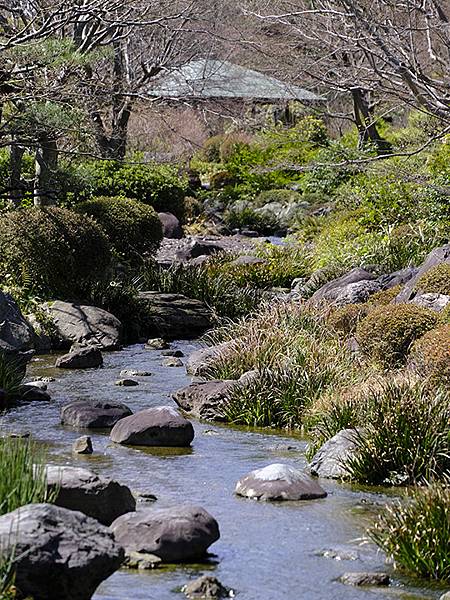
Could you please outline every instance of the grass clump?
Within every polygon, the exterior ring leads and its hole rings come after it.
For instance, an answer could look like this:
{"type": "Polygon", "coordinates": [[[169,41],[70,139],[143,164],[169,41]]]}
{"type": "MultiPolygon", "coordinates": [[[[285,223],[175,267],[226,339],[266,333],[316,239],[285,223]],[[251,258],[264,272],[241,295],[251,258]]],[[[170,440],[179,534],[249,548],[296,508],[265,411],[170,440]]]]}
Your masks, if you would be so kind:
{"type": "Polygon", "coordinates": [[[76,205],[77,212],[90,216],[104,229],[115,253],[119,259],[134,262],[140,262],[147,257],[152,257],[159,246],[163,236],[161,222],[154,209],[150,206],[138,201],[120,197],[99,197],[76,205]]]}
{"type": "Polygon", "coordinates": [[[380,306],[371,311],[368,316],[357,325],[356,332],[356,337],[363,352],[378,363],[386,367],[395,367],[404,363],[412,343],[436,325],[438,320],[437,314],[430,310],[410,304],[394,304],[386,306],[380,306]]]}
{"type": "Polygon", "coordinates": [[[57,491],[49,492],[47,488],[46,468],[44,462],[44,453],[34,442],[27,439],[5,437],[0,440],[0,514],[6,514],[24,505],[32,503],[52,502],[56,496],[57,491]]]}
{"type": "Polygon", "coordinates": [[[450,386],[450,324],[445,324],[428,332],[413,344],[410,355],[410,363],[420,374],[430,378],[439,383],[450,386]]]}
{"type": "Polygon", "coordinates": [[[0,391],[4,392],[0,396],[0,409],[7,408],[10,400],[18,395],[24,376],[23,370],[16,361],[2,352],[0,352],[0,391]]]}
{"type": "Polygon", "coordinates": [[[450,263],[441,263],[431,268],[420,277],[416,283],[415,288],[423,293],[432,293],[450,295],[450,263]]]}
{"type": "Polygon", "coordinates": [[[425,578],[450,582],[450,489],[448,481],[441,484],[435,483],[411,492],[406,500],[396,502],[386,507],[368,533],[371,538],[387,555],[393,559],[397,568],[425,578]]]}
{"type": "Polygon", "coordinates": [[[434,478],[444,478],[450,471],[450,395],[448,391],[434,388],[427,383],[417,382],[406,379],[390,379],[371,389],[366,396],[357,398],[353,416],[364,429],[358,436],[356,453],[347,463],[346,467],[352,479],[365,484],[411,484],[434,478]]]}

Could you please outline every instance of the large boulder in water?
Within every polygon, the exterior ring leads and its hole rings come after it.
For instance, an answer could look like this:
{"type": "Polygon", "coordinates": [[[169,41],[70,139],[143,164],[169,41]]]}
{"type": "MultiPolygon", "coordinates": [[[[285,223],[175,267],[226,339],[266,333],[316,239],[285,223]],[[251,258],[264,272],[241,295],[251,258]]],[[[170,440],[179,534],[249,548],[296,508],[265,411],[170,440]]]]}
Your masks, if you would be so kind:
{"type": "Polygon", "coordinates": [[[238,495],[257,500],[308,500],[327,497],[327,493],[318,483],[309,476],[298,469],[289,465],[281,464],[272,464],[266,467],[252,471],[238,481],[234,492],[238,495]]]}
{"type": "Polygon", "coordinates": [[[185,505],[162,509],[149,509],[120,517],[111,525],[111,529],[117,542],[124,547],[127,554],[132,553],[152,554],[160,558],[165,562],[175,562],[195,559],[203,557],[206,553],[210,545],[219,539],[220,535],[217,521],[204,509],[198,506],[185,505]]]}
{"type": "Polygon", "coordinates": [[[323,445],[314,456],[310,465],[311,473],[321,477],[335,479],[349,479],[349,474],[345,466],[348,460],[354,456],[356,452],[358,437],[361,435],[359,431],[354,429],[346,429],[340,431],[323,445]]]}
{"type": "Polygon", "coordinates": [[[64,508],[79,511],[97,520],[105,525],[110,525],[117,517],[136,510],[136,502],[128,487],[108,478],[102,477],[89,470],[76,467],[47,465],[46,469],[47,483],[50,490],[55,490],[57,495],[53,503],[64,508]]]}
{"type": "Polygon", "coordinates": [[[163,293],[152,291],[147,291],[139,293],[139,298],[144,307],[145,317],[146,335],[153,338],[160,337],[166,339],[185,339],[197,337],[211,327],[212,321],[212,313],[203,302],[189,298],[180,294],[163,293]]]}
{"type": "Polygon", "coordinates": [[[0,340],[5,344],[5,348],[17,351],[26,351],[34,348],[35,333],[32,327],[25,318],[11,295],[0,291],[0,340]]]}
{"type": "Polygon", "coordinates": [[[61,424],[79,428],[86,428],[90,429],[99,428],[111,428],[120,420],[132,414],[132,411],[125,404],[101,401],[78,400],[66,405],[61,408],[61,424]]]}
{"type": "Polygon", "coordinates": [[[75,348],[68,353],[58,358],[55,364],[56,368],[71,369],[76,369],[95,368],[101,366],[103,363],[103,357],[101,352],[98,348],[91,346],[87,346],[85,347],[75,348]]]}
{"type": "Polygon", "coordinates": [[[122,327],[121,322],[112,314],[98,307],[77,304],[69,302],[55,301],[44,306],[52,320],[56,330],[56,336],[62,346],[68,347],[74,343],[85,345],[92,345],[105,350],[112,350],[120,348],[122,327]]]}
{"type": "Polygon", "coordinates": [[[194,430],[192,425],[189,421],[179,414],[177,410],[170,406],[163,406],[161,407],[151,408],[140,411],[117,422],[110,433],[110,439],[114,442],[121,444],[136,446],[186,447],[190,445],[194,437],[194,430]]]}
{"type": "Polygon", "coordinates": [[[15,583],[25,596],[30,596],[37,600],[90,600],[100,583],[114,573],[122,564],[124,557],[124,551],[114,540],[108,529],[95,520],[81,513],[49,504],[30,504],[0,517],[0,552],[6,556],[14,555],[15,583]]]}

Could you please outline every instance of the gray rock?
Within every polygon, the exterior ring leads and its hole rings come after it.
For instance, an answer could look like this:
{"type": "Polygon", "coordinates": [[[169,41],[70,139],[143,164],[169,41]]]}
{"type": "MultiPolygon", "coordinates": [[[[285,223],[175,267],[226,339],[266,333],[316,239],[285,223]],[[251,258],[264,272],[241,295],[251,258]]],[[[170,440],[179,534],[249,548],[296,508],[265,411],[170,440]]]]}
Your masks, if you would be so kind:
{"type": "Polygon", "coordinates": [[[224,342],[215,346],[213,346],[199,349],[193,352],[189,357],[186,364],[186,370],[188,374],[199,377],[204,376],[207,372],[212,362],[226,349],[229,342],[224,342]]]}
{"type": "Polygon", "coordinates": [[[92,439],[88,436],[81,436],[75,440],[72,446],[72,452],[77,453],[75,454],[89,455],[93,453],[92,439]]]}
{"type": "Polygon", "coordinates": [[[89,600],[101,582],[107,578],[119,568],[124,559],[123,549],[115,542],[110,532],[97,521],[81,513],[48,504],[30,504],[0,517],[0,546],[5,554],[15,554],[15,583],[24,595],[31,596],[37,600],[89,600]]]}
{"type": "Polygon", "coordinates": [[[230,597],[230,592],[216,577],[205,575],[194,580],[183,586],[182,591],[190,600],[212,600],[220,598],[226,598],[230,597]]]}
{"type": "Polygon", "coordinates": [[[219,539],[220,535],[217,521],[205,510],[199,506],[184,505],[163,509],[148,509],[120,517],[111,525],[111,529],[117,542],[125,548],[126,553],[135,552],[156,555],[165,562],[176,562],[201,558],[205,555],[210,545],[219,539]]]}
{"type": "Polygon", "coordinates": [[[412,298],[411,303],[421,307],[426,308],[433,310],[437,312],[441,312],[450,302],[450,295],[441,294],[433,293],[420,293],[412,298]]]}
{"type": "Polygon", "coordinates": [[[387,573],[369,572],[350,572],[348,573],[344,573],[339,579],[340,582],[347,585],[358,586],[388,586],[390,582],[390,578],[387,573]]]}
{"type": "Polygon", "coordinates": [[[66,369],[76,369],[95,368],[101,366],[103,363],[103,359],[101,351],[97,348],[92,346],[88,346],[77,349],[75,349],[67,354],[58,358],[55,364],[56,367],[66,369]]]}
{"type": "Polygon", "coordinates": [[[54,504],[72,510],[81,512],[97,520],[104,525],[109,525],[116,519],[123,514],[135,511],[136,507],[136,502],[129,488],[114,481],[100,476],[89,470],[76,467],[47,465],[46,470],[48,487],[52,490],[56,490],[57,494],[54,504]]]}
{"type": "Polygon", "coordinates": [[[163,561],[157,556],[153,554],[136,552],[130,552],[126,554],[125,561],[123,566],[127,567],[131,569],[148,570],[154,569],[161,565],[163,561]]]}
{"type": "Polygon", "coordinates": [[[163,350],[161,353],[162,356],[171,357],[180,358],[184,357],[184,353],[180,350],[174,349],[176,350],[169,349],[167,350],[163,350]]]}
{"type": "Polygon", "coordinates": [[[167,367],[181,367],[183,366],[183,362],[178,358],[174,357],[168,357],[163,361],[162,366],[167,367]]]}
{"type": "Polygon", "coordinates": [[[378,277],[377,281],[379,282],[383,289],[389,289],[398,285],[404,285],[417,274],[419,268],[413,267],[407,267],[398,271],[378,277]]]}
{"type": "Polygon", "coordinates": [[[34,348],[35,333],[32,327],[22,314],[17,304],[10,294],[0,291],[0,339],[13,350],[18,351],[26,351],[34,348]]]}
{"type": "Polygon", "coordinates": [[[365,269],[359,267],[351,270],[351,271],[340,277],[328,282],[317,290],[311,297],[310,301],[315,304],[324,301],[334,302],[334,301],[339,295],[348,285],[362,281],[368,281],[375,280],[375,276],[372,273],[365,269]]]}
{"type": "Polygon", "coordinates": [[[450,591],[447,592],[440,596],[439,600],[450,600],[450,591]]]}
{"type": "Polygon", "coordinates": [[[182,239],[183,234],[182,228],[180,222],[176,216],[171,213],[162,212],[157,214],[162,224],[163,237],[173,239],[182,239]]]}
{"type": "Polygon", "coordinates": [[[160,407],[146,409],[124,418],[117,422],[110,433],[110,439],[114,442],[121,444],[136,446],[187,447],[190,445],[194,437],[194,430],[192,424],[186,419],[180,415],[176,409],[170,406],[164,406],[160,407]]]}
{"type": "Polygon", "coordinates": [[[138,386],[139,384],[140,383],[132,379],[123,378],[125,379],[120,379],[115,382],[116,387],[117,386],[128,387],[138,386]]]}
{"type": "Polygon", "coordinates": [[[132,414],[132,411],[124,404],[111,402],[79,400],[66,405],[61,408],[61,424],[78,428],[85,428],[89,429],[102,428],[111,428],[120,420],[132,414]]]}
{"type": "Polygon", "coordinates": [[[309,476],[301,471],[289,465],[281,464],[272,464],[268,466],[251,472],[238,481],[235,490],[235,494],[257,500],[308,500],[327,497],[327,493],[318,483],[309,476]]]}
{"type": "Polygon", "coordinates": [[[102,309],[92,306],[78,305],[73,303],[60,301],[55,302],[44,305],[49,314],[52,319],[57,331],[58,338],[67,346],[74,343],[86,345],[92,345],[107,350],[112,350],[120,348],[122,327],[121,322],[114,316],[110,313],[102,309]]]}
{"type": "Polygon", "coordinates": [[[232,388],[236,385],[236,381],[230,380],[208,380],[210,381],[195,382],[175,392],[172,397],[181,409],[190,415],[200,420],[215,421],[225,421],[222,410],[228,394],[232,388]]]}
{"type": "Polygon", "coordinates": [[[140,370],[127,369],[125,370],[120,371],[120,377],[148,377],[152,375],[152,373],[148,371],[140,370]]]}
{"type": "Polygon", "coordinates": [[[148,349],[162,350],[167,349],[171,346],[168,342],[161,338],[154,338],[148,340],[145,345],[148,349]]]}
{"type": "Polygon", "coordinates": [[[337,479],[348,479],[349,475],[345,468],[345,464],[348,459],[354,455],[357,447],[356,443],[359,435],[358,431],[353,429],[346,429],[339,432],[322,446],[314,456],[310,465],[312,475],[328,478],[337,479]]]}
{"type": "Polygon", "coordinates": [[[431,268],[442,263],[450,263],[450,244],[448,244],[432,250],[420,267],[414,277],[411,278],[395,299],[395,303],[402,303],[410,301],[421,291],[416,289],[416,284],[419,278],[423,275],[431,268]]]}
{"type": "Polygon", "coordinates": [[[343,306],[349,304],[365,303],[371,295],[382,290],[382,286],[379,282],[370,280],[362,280],[357,282],[349,284],[342,288],[341,289],[334,300],[334,303],[338,306],[343,306]]]}
{"type": "Polygon", "coordinates": [[[30,402],[33,401],[50,401],[51,397],[49,393],[36,385],[27,383],[20,386],[18,393],[19,399],[30,402]]]}
{"type": "Polygon", "coordinates": [[[43,391],[46,391],[48,386],[47,387],[47,382],[37,379],[39,380],[35,380],[28,382],[25,384],[23,385],[29,386],[33,386],[43,391]]]}
{"type": "Polygon", "coordinates": [[[149,291],[139,293],[139,299],[144,303],[149,336],[160,337],[167,339],[185,339],[197,337],[211,327],[212,321],[211,312],[204,303],[198,300],[190,299],[180,294],[172,294],[149,291]]]}

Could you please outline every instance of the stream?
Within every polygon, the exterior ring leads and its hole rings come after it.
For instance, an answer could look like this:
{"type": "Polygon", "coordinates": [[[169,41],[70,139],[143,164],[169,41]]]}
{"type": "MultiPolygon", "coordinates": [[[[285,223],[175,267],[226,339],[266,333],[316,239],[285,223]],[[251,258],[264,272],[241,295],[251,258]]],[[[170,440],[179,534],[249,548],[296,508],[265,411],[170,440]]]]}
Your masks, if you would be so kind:
{"type": "MultiPolygon", "coordinates": [[[[98,588],[94,600],[181,600],[185,596],[176,591],[190,579],[209,573],[216,575],[224,585],[235,590],[237,600],[330,600],[338,598],[365,600],[398,599],[438,599],[443,589],[401,577],[385,564],[384,557],[372,544],[360,542],[378,504],[383,504],[394,492],[387,490],[362,488],[326,480],[320,482],[329,494],[326,499],[302,502],[264,503],[236,497],[233,493],[237,480],[249,471],[276,462],[282,462],[305,468],[306,442],[298,437],[194,422],[195,438],[191,449],[157,448],[137,449],[110,444],[107,431],[78,431],[59,425],[60,406],[77,399],[120,401],[128,405],[134,412],[149,407],[173,403],[170,393],[191,382],[183,368],[162,367],[161,351],[143,349],[142,345],[135,345],[114,353],[104,353],[104,368],[79,371],[54,370],[55,356],[38,356],[28,367],[28,381],[40,376],[53,376],[57,380],[47,385],[53,400],[49,403],[31,403],[18,406],[4,415],[1,424],[2,431],[30,432],[34,438],[48,445],[48,462],[86,467],[126,484],[132,489],[155,494],[157,502],[137,506],[162,507],[182,503],[199,504],[211,513],[219,523],[222,538],[209,549],[214,555],[207,564],[174,566],[145,572],[121,569],[98,588]],[[394,576],[390,588],[358,588],[343,585],[335,580],[346,571],[377,571],[388,571],[394,576]],[[152,371],[152,377],[135,377],[141,385],[132,388],[115,386],[120,370],[128,368],[152,371]],[[71,446],[76,437],[88,433],[92,439],[95,453],[90,456],[72,455],[71,446]]],[[[187,355],[199,346],[195,343],[181,341],[172,343],[172,348],[180,349],[187,355]]]]}

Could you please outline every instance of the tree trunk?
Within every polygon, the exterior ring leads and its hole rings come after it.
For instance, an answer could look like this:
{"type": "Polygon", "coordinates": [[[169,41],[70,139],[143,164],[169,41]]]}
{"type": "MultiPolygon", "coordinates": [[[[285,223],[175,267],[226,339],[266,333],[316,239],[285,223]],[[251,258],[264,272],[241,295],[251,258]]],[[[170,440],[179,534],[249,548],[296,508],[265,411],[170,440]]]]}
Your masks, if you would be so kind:
{"type": "Polygon", "coordinates": [[[13,137],[10,149],[10,166],[9,189],[9,201],[15,206],[19,206],[23,197],[23,186],[21,181],[22,165],[22,160],[25,150],[25,148],[16,142],[13,137]]]}
{"type": "Polygon", "coordinates": [[[379,154],[384,154],[389,152],[391,148],[389,143],[381,137],[373,120],[367,99],[366,92],[361,88],[353,88],[351,91],[353,100],[355,121],[359,134],[359,141],[358,146],[360,150],[369,142],[374,144],[379,154]]]}
{"type": "Polygon", "coordinates": [[[41,136],[36,149],[35,164],[34,201],[35,206],[42,206],[51,205],[56,203],[55,175],[57,167],[58,157],[58,152],[56,140],[47,136],[41,136]]]}

